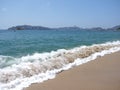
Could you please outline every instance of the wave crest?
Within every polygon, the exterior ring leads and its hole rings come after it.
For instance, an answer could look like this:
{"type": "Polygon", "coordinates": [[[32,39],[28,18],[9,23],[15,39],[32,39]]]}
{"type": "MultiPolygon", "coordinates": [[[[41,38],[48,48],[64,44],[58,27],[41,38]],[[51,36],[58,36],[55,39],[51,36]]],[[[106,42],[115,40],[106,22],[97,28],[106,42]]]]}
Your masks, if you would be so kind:
{"type": "Polygon", "coordinates": [[[30,85],[31,83],[42,82],[45,80],[47,80],[55,77],[56,73],[63,71],[61,70],[66,70],[74,66],[76,66],[87,62],[91,60],[93,60],[99,56],[104,56],[104,54],[107,54],[118,51],[120,50],[120,41],[117,41],[113,42],[109,42],[102,44],[97,44],[90,46],[84,46],[78,47],[68,50],[62,49],[48,53],[36,53],[32,55],[30,55],[24,56],[20,58],[16,58],[8,56],[0,56],[0,62],[1,66],[3,64],[6,66],[0,67],[0,74],[0,89],[12,89],[12,90],[17,88],[18,90],[23,89],[23,87],[26,87],[30,85]]]}

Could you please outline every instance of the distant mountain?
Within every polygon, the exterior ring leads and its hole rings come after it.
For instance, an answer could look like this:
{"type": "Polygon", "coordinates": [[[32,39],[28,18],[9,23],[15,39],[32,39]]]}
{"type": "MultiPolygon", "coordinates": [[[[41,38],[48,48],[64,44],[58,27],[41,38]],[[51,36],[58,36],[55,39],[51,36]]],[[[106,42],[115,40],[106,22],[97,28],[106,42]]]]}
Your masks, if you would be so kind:
{"type": "Polygon", "coordinates": [[[76,26],[71,27],[67,27],[53,28],[45,27],[41,26],[37,26],[25,25],[20,25],[18,26],[14,26],[7,29],[10,30],[78,30],[82,29],[76,26]]]}
{"type": "Polygon", "coordinates": [[[120,25],[116,25],[118,26],[115,26],[109,29],[116,30],[120,30],[120,25]]]}
{"type": "Polygon", "coordinates": [[[115,27],[105,29],[100,27],[88,28],[81,28],[76,26],[70,27],[66,27],[52,28],[40,26],[36,26],[26,25],[20,25],[18,26],[14,26],[7,29],[10,30],[92,30],[99,31],[97,30],[101,31],[105,31],[106,29],[106,31],[113,30],[115,31],[120,30],[120,25],[114,26],[115,27]]]}
{"type": "Polygon", "coordinates": [[[16,26],[8,28],[8,30],[50,30],[50,28],[41,26],[37,26],[25,25],[19,25],[21,26],[16,26]]]}
{"type": "Polygon", "coordinates": [[[88,30],[93,30],[97,31],[100,30],[98,31],[106,30],[106,29],[99,27],[96,27],[92,28],[85,28],[88,30]]]}
{"type": "Polygon", "coordinates": [[[64,27],[54,28],[52,29],[61,30],[82,30],[82,28],[75,26],[71,27],[64,27]]]}
{"type": "Polygon", "coordinates": [[[111,30],[116,31],[120,30],[120,25],[116,25],[118,26],[113,26],[115,27],[105,29],[105,28],[98,27],[90,28],[86,28],[89,30],[94,30],[99,31],[97,30],[104,31],[110,31],[111,30]]]}

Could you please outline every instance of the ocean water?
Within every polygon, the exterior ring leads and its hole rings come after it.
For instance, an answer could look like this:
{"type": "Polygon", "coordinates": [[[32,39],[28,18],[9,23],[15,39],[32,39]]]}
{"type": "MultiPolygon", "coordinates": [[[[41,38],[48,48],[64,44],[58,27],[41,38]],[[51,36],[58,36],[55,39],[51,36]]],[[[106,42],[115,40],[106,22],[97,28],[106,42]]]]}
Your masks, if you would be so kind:
{"type": "Polygon", "coordinates": [[[54,78],[56,74],[64,70],[68,70],[68,69],[73,67],[87,62],[93,60],[99,56],[104,56],[105,54],[109,54],[120,50],[120,32],[118,31],[100,31],[80,30],[22,30],[20,31],[0,30],[0,90],[21,90],[26,87],[33,83],[37,83],[42,82],[46,80],[54,78]]]}

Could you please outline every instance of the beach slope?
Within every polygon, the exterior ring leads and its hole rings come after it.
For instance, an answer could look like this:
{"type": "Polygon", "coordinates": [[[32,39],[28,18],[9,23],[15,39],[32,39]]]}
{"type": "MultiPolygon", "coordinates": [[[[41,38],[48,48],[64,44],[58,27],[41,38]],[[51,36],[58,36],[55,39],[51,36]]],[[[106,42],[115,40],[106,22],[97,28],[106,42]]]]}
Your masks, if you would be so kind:
{"type": "Polygon", "coordinates": [[[97,59],[81,65],[73,68],[69,70],[65,71],[62,72],[57,75],[55,79],[49,80],[39,84],[33,84],[29,87],[24,90],[120,90],[120,52],[118,52],[108,55],[106,55],[102,57],[97,58],[97,59]]]}

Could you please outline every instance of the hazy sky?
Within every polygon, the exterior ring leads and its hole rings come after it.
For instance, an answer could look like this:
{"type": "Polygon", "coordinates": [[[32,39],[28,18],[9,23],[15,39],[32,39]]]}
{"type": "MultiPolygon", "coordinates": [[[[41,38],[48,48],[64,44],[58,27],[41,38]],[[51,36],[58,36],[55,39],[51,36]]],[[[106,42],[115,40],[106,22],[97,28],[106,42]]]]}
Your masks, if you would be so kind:
{"type": "Polygon", "coordinates": [[[104,27],[111,27],[115,25],[119,25],[120,23],[120,0],[0,0],[0,28],[7,28],[11,26],[17,25],[21,25],[25,24],[30,25],[38,25],[52,27],[68,26],[72,26],[76,25],[80,27],[99,27],[97,26],[104,27]]]}

